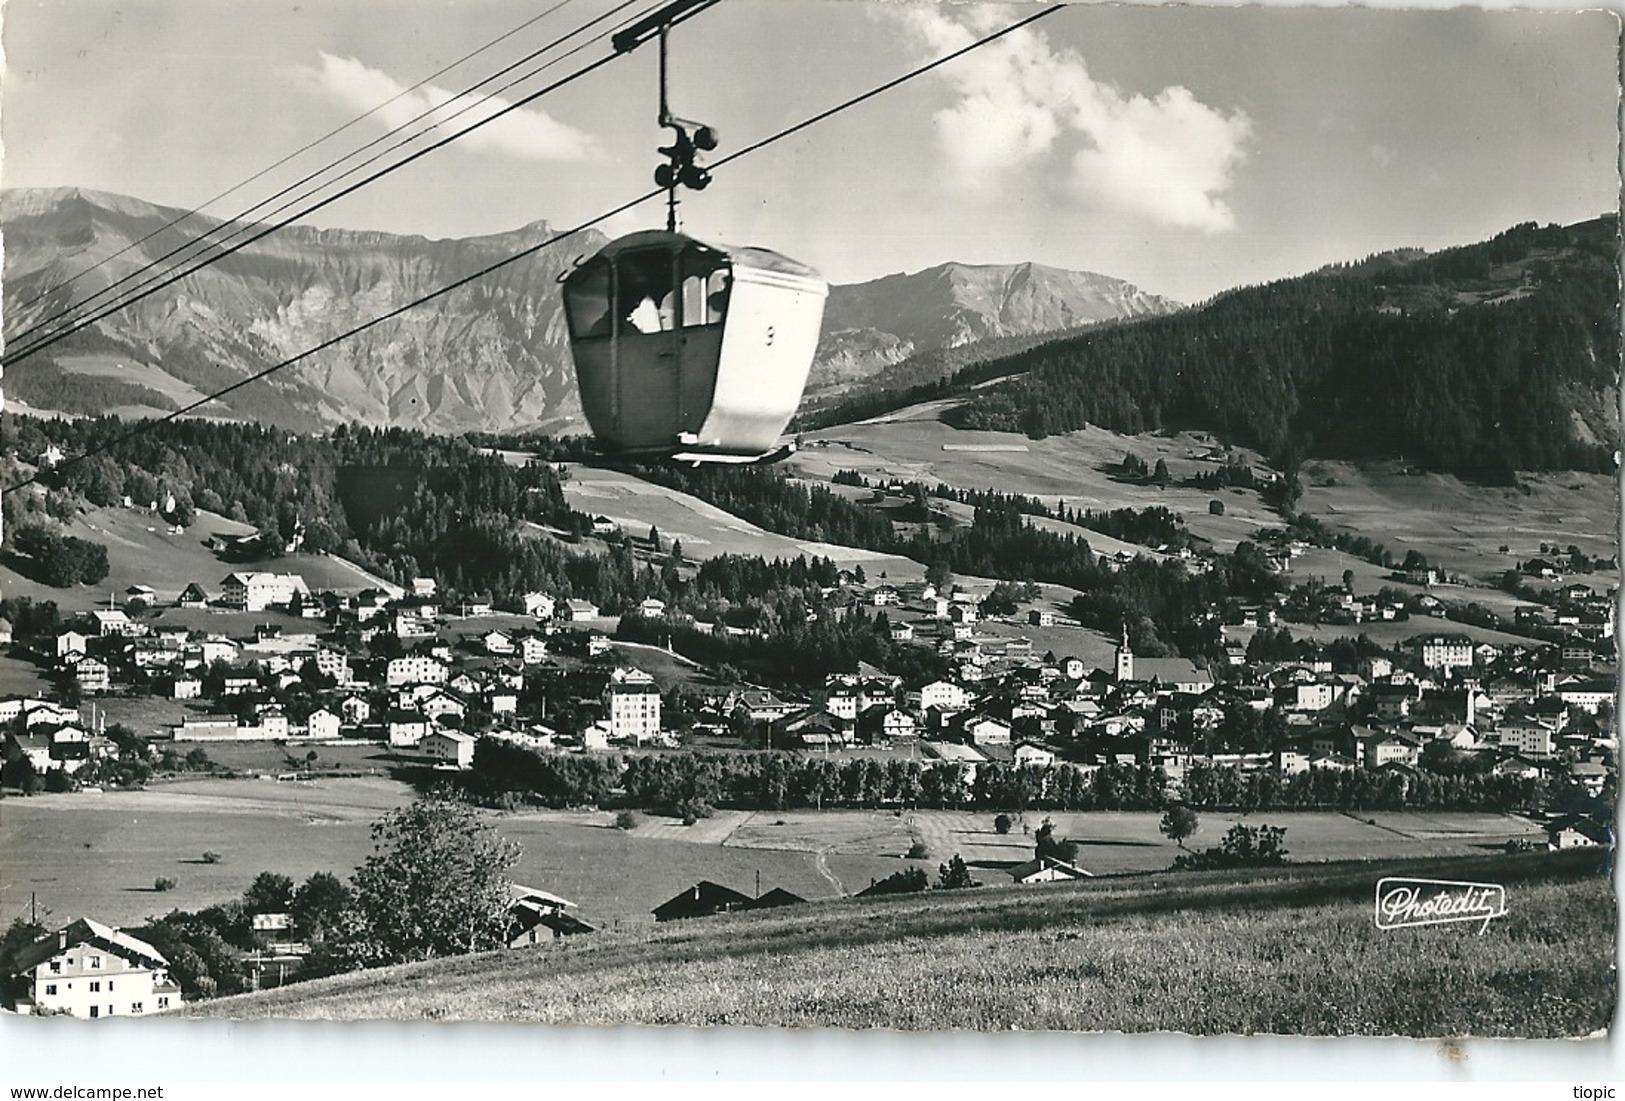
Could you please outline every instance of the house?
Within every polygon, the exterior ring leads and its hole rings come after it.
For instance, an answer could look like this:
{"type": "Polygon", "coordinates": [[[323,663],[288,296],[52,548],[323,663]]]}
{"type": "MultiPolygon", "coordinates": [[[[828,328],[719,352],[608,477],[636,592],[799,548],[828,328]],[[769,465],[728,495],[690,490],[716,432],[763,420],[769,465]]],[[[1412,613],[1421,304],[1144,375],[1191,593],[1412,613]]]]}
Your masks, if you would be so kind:
{"type": "Polygon", "coordinates": [[[874,704],[857,715],[857,733],[869,742],[916,736],[918,725],[915,716],[909,711],[886,704],[874,704]]]}
{"type": "Polygon", "coordinates": [[[396,637],[402,640],[428,638],[435,634],[436,627],[433,620],[412,612],[400,611],[392,617],[392,630],[396,637]]]}
{"type": "Polygon", "coordinates": [[[527,665],[543,663],[548,655],[548,647],[545,639],[536,635],[525,635],[519,641],[519,655],[522,663],[527,665]]]}
{"type": "Polygon", "coordinates": [[[466,770],[472,767],[477,740],[475,736],[455,730],[434,730],[424,736],[419,745],[421,752],[430,757],[461,770],[466,770]]]}
{"type": "Polygon", "coordinates": [[[108,692],[111,687],[111,678],[109,666],[99,659],[92,657],[84,657],[74,668],[75,680],[81,692],[88,693],[108,692]]]}
{"type": "Polygon", "coordinates": [[[977,715],[970,718],[962,724],[963,732],[973,745],[1007,745],[1011,742],[1013,731],[1008,723],[988,715],[977,715]]]}
{"type": "Polygon", "coordinates": [[[461,720],[466,714],[467,706],[461,698],[438,686],[420,685],[403,694],[402,707],[415,708],[431,719],[439,719],[446,716],[461,720]]]}
{"type": "Polygon", "coordinates": [[[172,698],[176,700],[188,700],[201,698],[203,693],[203,682],[195,677],[183,676],[177,676],[174,680],[172,686],[172,698]]]}
{"type": "Polygon", "coordinates": [[[1611,846],[1615,843],[1612,830],[1606,823],[1581,815],[1566,815],[1547,822],[1548,849],[1555,850],[1582,847],[1611,846]]]}
{"type": "Polygon", "coordinates": [[[505,939],[507,947],[511,949],[531,946],[561,937],[596,931],[594,927],[565,911],[576,904],[546,891],[517,884],[509,884],[510,901],[507,913],[509,922],[505,939]]]}
{"type": "Polygon", "coordinates": [[[738,892],[714,882],[703,880],[652,910],[656,923],[711,915],[724,912],[748,909],[753,900],[738,892]]]}
{"type": "Polygon", "coordinates": [[[416,684],[445,684],[449,676],[448,667],[434,656],[415,654],[391,659],[386,665],[385,686],[392,688],[416,684]]]}
{"type": "Polygon", "coordinates": [[[890,628],[890,637],[892,641],[913,641],[915,630],[913,624],[908,622],[898,622],[892,624],[890,628]]]}
{"type": "Polygon", "coordinates": [[[611,733],[611,729],[608,723],[603,721],[598,721],[584,728],[581,733],[583,748],[588,751],[605,751],[609,749],[611,733]]]}
{"type": "Polygon", "coordinates": [[[285,713],[278,704],[268,704],[260,707],[256,717],[261,738],[272,740],[283,740],[289,736],[289,723],[285,713]]]}
{"type": "Polygon", "coordinates": [[[783,888],[773,888],[749,902],[742,909],[748,910],[769,909],[805,903],[805,899],[783,888]]]}
{"type": "Polygon", "coordinates": [[[845,745],[851,742],[854,724],[824,709],[807,709],[801,713],[773,723],[774,727],[780,734],[793,739],[803,748],[822,749],[845,745]]]}
{"type": "Polygon", "coordinates": [[[1447,675],[1451,670],[1459,668],[1471,669],[1474,658],[1474,644],[1467,636],[1458,634],[1446,635],[1430,635],[1412,639],[1408,644],[1417,654],[1420,661],[1429,668],[1444,671],[1447,675]]]}
{"type": "Polygon", "coordinates": [[[1610,704],[1615,700],[1616,687],[1609,679],[1588,681],[1575,679],[1563,682],[1557,686],[1557,694],[1565,705],[1581,709],[1594,714],[1605,704],[1610,704]]]}
{"type": "Polygon", "coordinates": [[[310,737],[325,740],[335,739],[340,736],[341,720],[339,715],[325,708],[322,708],[310,714],[307,720],[307,730],[310,737]]]}
{"type": "Polygon", "coordinates": [[[292,573],[282,574],[243,571],[230,574],[221,583],[222,591],[221,600],[226,606],[249,612],[261,611],[273,606],[290,604],[296,593],[307,598],[311,593],[301,575],[292,573]]]}
{"type": "Polygon", "coordinates": [[[640,744],[658,737],[661,725],[661,693],[648,675],[635,670],[621,670],[617,669],[604,690],[603,701],[608,711],[611,736],[616,740],[640,744]]]}
{"type": "Polygon", "coordinates": [[[387,725],[388,741],[392,747],[400,748],[415,747],[430,733],[430,721],[421,711],[398,709],[389,714],[387,725]]]}
{"type": "Polygon", "coordinates": [[[1364,766],[1369,769],[1381,768],[1392,763],[1416,765],[1420,754],[1420,744],[1416,738],[1396,732],[1377,735],[1365,741],[1362,746],[1364,766]]]}
{"type": "Polygon", "coordinates": [[[938,680],[925,685],[919,691],[919,706],[923,709],[934,708],[946,714],[965,710],[970,706],[971,694],[961,686],[945,680],[938,680]]]}
{"type": "Polygon", "coordinates": [[[598,606],[588,601],[573,599],[566,602],[561,617],[571,622],[579,622],[590,619],[598,618],[600,613],[598,606]]]}
{"type": "Polygon", "coordinates": [[[371,706],[366,698],[359,696],[349,696],[342,700],[338,706],[340,715],[345,725],[357,726],[366,722],[371,717],[371,706]]]}
{"type": "Polygon", "coordinates": [[[481,645],[487,653],[495,655],[506,655],[513,654],[516,648],[512,636],[500,630],[492,630],[481,636],[481,645]]]}
{"type": "Polygon", "coordinates": [[[1055,625],[1055,615],[1053,611],[1035,608],[1030,610],[1028,614],[1029,625],[1040,627],[1051,627],[1055,625]]]}
{"type": "Polygon", "coordinates": [[[638,614],[645,618],[660,618],[666,614],[666,602],[652,597],[641,601],[638,606],[638,614]]]}
{"type": "Polygon", "coordinates": [[[136,626],[122,610],[97,610],[91,613],[97,625],[97,633],[100,637],[127,636],[136,632],[136,626]]]}
{"type": "Polygon", "coordinates": [[[58,659],[63,659],[71,655],[81,655],[86,654],[89,636],[76,631],[69,630],[58,634],[56,641],[56,655],[58,659]]]}
{"type": "Polygon", "coordinates": [[[1533,720],[1525,720],[1504,723],[1497,727],[1498,743],[1501,748],[1522,756],[1537,759],[1547,759],[1555,754],[1556,731],[1547,725],[1533,720]]]}
{"type": "Polygon", "coordinates": [[[19,988],[14,999],[16,1011],[26,1014],[63,1013],[83,1019],[119,1016],[146,1016],[177,1008],[182,1004],[182,991],[170,976],[168,960],[149,944],[90,918],[82,918],[18,951],[9,977],[19,988]]]}
{"type": "Polygon", "coordinates": [[[1041,856],[1034,860],[1017,865],[1007,870],[1016,884],[1025,884],[1070,881],[1092,878],[1093,874],[1064,861],[1048,856],[1041,856]]]}
{"type": "Polygon", "coordinates": [[[1016,746],[1013,753],[1013,759],[1017,767],[1052,767],[1056,762],[1056,754],[1038,743],[1023,741],[1016,746]]]}
{"type": "Polygon", "coordinates": [[[740,693],[734,708],[743,708],[752,722],[772,722],[791,714],[800,709],[800,705],[783,699],[766,690],[748,690],[740,693]]]}
{"type": "Polygon", "coordinates": [[[539,591],[526,592],[522,598],[525,614],[538,619],[552,619],[555,613],[556,601],[553,596],[539,591]]]}

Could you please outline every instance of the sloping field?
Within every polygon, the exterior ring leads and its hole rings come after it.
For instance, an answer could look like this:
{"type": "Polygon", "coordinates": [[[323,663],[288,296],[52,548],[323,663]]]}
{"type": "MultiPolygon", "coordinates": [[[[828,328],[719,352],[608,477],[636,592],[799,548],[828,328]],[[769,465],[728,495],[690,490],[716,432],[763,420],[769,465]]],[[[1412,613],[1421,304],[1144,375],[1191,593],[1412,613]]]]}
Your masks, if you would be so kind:
{"type": "Polygon", "coordinates": [[[681,540],[685,557],[700,560],[730,553],[783,560],[800,556],[823,556],[847,567],[862,565],[867,573],[877,575],[883,570],[892,578],[901,580],[922,578],[923,566],[904,557],[820,542],[797,540],[766,531],[693,496],[644,481],[625,471],[572,466],[564,483],[565,497],[572,508],[590,515],[606,515],[630,535],[645,536],[650,526],[657,527],[665,544],[681,540]]]}
{"type": "MultiPolygon", "coordinates": [[[[1035,496],[1052,506],[1060,499],[1070,508],[1100,510],[1162,506],[1183,515],[1190,530],[1228,552],[1262,526],[1277,526],[1281,522],[1251,491],[1169,488],[1165,490],[1116,481],[1104,472],[1132,451],[1152,466],[1163,458],[1175,481],[1218,466],[1200,458],[1214,451],[1209,437],[1190,434],[1125,436],[1095,427],[1035,441],[1013,433],[956,430],[936,420],[938,402],[864,422],[828,428],[805,436],[803,448],[786,463],[808,480],[827,481],[840,469],[857,470],[872,481],[915,480],[1035,496]],[[1225,502],[1225,516],[1209,515],[1209,502],[1216,498],[1225,502]],[[964,449],[1022,445],[1025,451],[964,449]]],[[[1255,466],[1263,465],[1256,455],[1235,448],[1231,454],[1255,466]]]]}
{"type": "Polygon", "coordinates": [[[1444,568],[1478,577],[1496,575],[1520,561],[1539,556],[1540,543],[1574,544],[1590,555],[1615,555],[1620,521],[1618,481],[1604,475],[1569,472],[1519,474],[1517,487],[1475,485],[1443,474],[1406,474],[1395,463],[1364,470],[1345,462],[1314,462],[1305,465],[1300,507],[1331,525],[1365,534],[1402,557],[1407,549],[1416,549],[1444,568]]]}
{"type": "Polygon", "coordinates": [[[552,946],[359,973],[196,1006],[193,1015],[239,1018],[410,1019],[925,1029],[1182,1031],[1200,1035],[1228,1033],[1579,1036],[1607,1027],[1614,1005],[1613,949],[1616,924],[1611,890],[1594,854],[1581,853],[1288,868],[1248,873],[1162,874],[1048,887],[1004,888],[825,903],[679,922],[645,934],[601,934],[552,946]],[[1372,920],[1375,882],[1393,874],[1505,884],[1509,913],[1478,936],[1477,926],[1445,925],[1383,931],[1372,920]]]}
{"type": "Polygon", "coordinates": [[[212,596],[218,593],[221,580],[232,571],[257,569],[300,573],[311,588],[351,592],[372,586],[377,581],[352,563],[327,555],[295,554],[258,563],[229,563],[219,558],[203,544],[210,536],[251,534],[253,527],[200,509],[193,526],[173,535],[160,518],[141,509],[101,508],[77,516],[66,528],[66,532],[106,546],[111,572],[99,586],[59,589],[41,584],[0,565],[0,596],[22,596],[37,600],[54,600],[64,611],[82,611],[106,606],[110,593],[120,597],[130,585],[145,584],[156,590],[158,602],[172,604],[189,582],[197,581],[212,596]]]}

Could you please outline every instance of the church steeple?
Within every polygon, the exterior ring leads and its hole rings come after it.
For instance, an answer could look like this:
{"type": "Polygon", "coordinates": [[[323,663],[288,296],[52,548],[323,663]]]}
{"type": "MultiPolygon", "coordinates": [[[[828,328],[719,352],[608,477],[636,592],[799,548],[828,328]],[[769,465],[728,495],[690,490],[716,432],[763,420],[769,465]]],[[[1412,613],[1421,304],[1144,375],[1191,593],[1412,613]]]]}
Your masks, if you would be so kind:
{"type": "Polygon", "coordinates": [[[1115,674],[1117,682],[1122,683],[1134,680],[1134,656],[1129,643],[1126,621],[1123,625],[1121,637],[1116,653],[1115,664],[1115,674]]]}

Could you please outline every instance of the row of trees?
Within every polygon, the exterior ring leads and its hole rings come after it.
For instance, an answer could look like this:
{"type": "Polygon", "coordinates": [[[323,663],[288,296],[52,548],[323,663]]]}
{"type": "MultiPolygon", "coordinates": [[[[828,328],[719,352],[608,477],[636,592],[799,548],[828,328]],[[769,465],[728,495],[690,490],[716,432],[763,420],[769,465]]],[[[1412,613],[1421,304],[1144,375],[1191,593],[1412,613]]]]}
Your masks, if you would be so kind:
{"type": "MultiPolygon", "coordinates": [[[[666,814],[711,807],[757,809],[918,807],[936,809],[1161,810],[1167,803],[1168,779],[1160,768],[1116,763],[1089,769],[1067,764],[1046,768],[980,762],[974,776],[959,762],[805,756],[779,752],[645,754],[581,764],[571,757],[502,745],[486,739],[477,748],[472,781],[478,790],[519,792],[553,806],[625,804],[666,814]]],[[[1278,810],[1512,810],[1532,806],[1557,805],[1584,795],[1571,782],[1462,771],[1450,774],[1421,770],[1417,776],[1367,770],[1314,768],[1285,777],[1274,770],[1249,771],[1197,762],[1185,772],[1181,802],[1194,809],[1278,810]]]]}

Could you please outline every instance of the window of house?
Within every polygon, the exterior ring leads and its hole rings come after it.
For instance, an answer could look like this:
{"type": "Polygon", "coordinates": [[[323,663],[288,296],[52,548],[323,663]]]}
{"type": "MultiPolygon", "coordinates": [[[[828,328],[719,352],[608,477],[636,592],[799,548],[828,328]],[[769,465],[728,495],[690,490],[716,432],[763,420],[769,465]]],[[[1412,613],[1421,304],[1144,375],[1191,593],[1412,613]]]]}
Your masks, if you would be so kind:
{"type": "Polygon", "coordinates": [[[60,974],[62,967],[62,961],[54,959],[49,962],[49,969],[52,974],[60,974]]]}
{"type": "Polygon", "coordinates": [[[99,969],[101,966],[102,960],[101,956],[93,955],[88,957],[90,967],[93,969],[99,969]]]}
{"type": "Polygon", "coordinates": [[[158,1008],[163,1009],[169,1007],[169,996],[160,996],[158,1000],[158,1008]]]}
{"type": "Polygon", "coordinates": [[[45,995],[57,995],[57,984],[47,984],[45,988],[45,995]]]}
{"type": "Polygon", "coordinates": [[[90,984],[90,991],[94,993],[100,991],[101,986],[100,982],[92,981],[90,984]]]}
{"type": "Polygon", "coordinates": [[[144,1008],[143,1003],[138,1001],[131,1004],[131,1014],[140,1014],[144,1012],[144,1008]]]}
{"type": "Polygon", "coordinates": [[[89,1016],[94,1019],[99,1017],[99,1007],[94,1005],[89,1007],[89,1016]]]}

